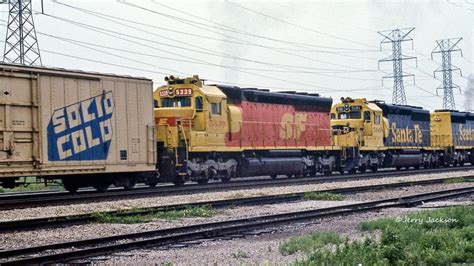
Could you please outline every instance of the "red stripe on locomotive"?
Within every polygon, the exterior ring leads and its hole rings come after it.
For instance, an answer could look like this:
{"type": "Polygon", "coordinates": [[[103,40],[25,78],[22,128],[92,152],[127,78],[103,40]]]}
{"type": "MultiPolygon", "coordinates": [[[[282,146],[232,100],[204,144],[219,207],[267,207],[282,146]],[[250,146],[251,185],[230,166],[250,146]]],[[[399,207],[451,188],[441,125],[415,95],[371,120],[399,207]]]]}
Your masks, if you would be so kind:
{"type": "Polygon", "coordinates": [[[306,106],[306,108],[297,108],[293,105],[265,103],[244,101],[236,105],[241,111],[242,117],[241,132],[227,133],[226,141],[226,145],[231,146],[256,147],[269,147],[273,146],[280,147],[293,146],[304,147],[327,146],[331,145],[330,126],[330,118],[329,111],[319,111],[318,107],[306,106]]]}

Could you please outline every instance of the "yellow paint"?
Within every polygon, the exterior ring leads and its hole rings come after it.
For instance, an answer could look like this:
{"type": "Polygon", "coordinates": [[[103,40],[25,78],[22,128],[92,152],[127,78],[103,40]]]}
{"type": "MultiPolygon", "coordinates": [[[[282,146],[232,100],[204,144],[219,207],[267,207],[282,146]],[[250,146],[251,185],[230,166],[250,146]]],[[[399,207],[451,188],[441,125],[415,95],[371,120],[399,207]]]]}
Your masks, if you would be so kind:
{"type": "Polygon", "coordinates": [[[430,130],[431,146],[444,148],[447,147],[452,147],[453,145],[452,129],[451,116],[450,112],[432,112],[430,115],[430,130]]]}
{"type": "Polygon", "coordinates": [[[383,118],[381,109],[376,104],[368,102],[365,98],[357,99],[343,98],[340,103],[333,105],[331,112],[333,117],[331,120],[331,126],[333,129],[333,144],[337,146],[346,147],[369,147],[374,150],[380,149],[383,145],[383,138],[388,135],[388,121],[383,118]],[[348,118],[342,117],[345,115],[355,115],[356,112],[360,112],[360,117],[348,118]],[[352,108],[359,108],[360,110],[356,109],[352,110],[352,108]]]}

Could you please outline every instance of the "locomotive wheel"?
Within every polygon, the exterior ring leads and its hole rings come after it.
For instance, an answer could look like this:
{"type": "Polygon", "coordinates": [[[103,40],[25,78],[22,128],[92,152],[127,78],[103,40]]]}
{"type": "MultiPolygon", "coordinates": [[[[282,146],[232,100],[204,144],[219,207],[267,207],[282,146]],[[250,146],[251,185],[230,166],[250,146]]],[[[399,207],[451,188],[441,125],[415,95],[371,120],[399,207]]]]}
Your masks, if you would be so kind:
{"type": "MultiPolygon", "coordinates": [[[[197,183],[201,185],[209,183],[208,182],[210,177],[211,179],[212,177],[213,176],[208,177],[205,171],[202,171],[200,174],[200,176],[199,173],[192,172],[196,176],[199,175],[199,179],[198,178],[197,183]]],[[[212,173],[212,171],[208,172],[211,173],[212,173]]]]}
{"type": "Polygon", "coordinates": [[[459,166],[462,166],[460,167],[464,166],[464,162],[462,160],[459,164],[459,166]]]}
{"type": "Polygon", "coordinates": [[[343,174],[344,176],[345,172],[344,170],[340,170],[339,172],[342,176],[343,174]]]}
{"type": "Polygon", "coordinates": [[[173,185],[180,186],[184,185],[185,181],[183,177],[181,176],[176,176],[173,182],[175,184],[173,185]]]}
{"type": "Polygon", "coordinates": [[[277,177],[277,175],[272,175],[270,176],[272,179],[276,179],[277,177]]]}
{"type": "Polygon", "coordinates": [[[371,171],[375,173],[376,172],[378,171],[378,167],[379,166],[375,165],[370,167],[371,171]]]}
{"type": "Polygon", "coordinates": [[[231,167],[229,171],[227,171],[227,173],[225,175],[221,176],[221,182],[225,183],[229,182],[232,177],[236,177],[236,175],[234,167],[231,167]]]}
{"type": "Polygon", "coordinates": [[[360,173],[365,173],[367,169],[366,165],[364,164],[360,166],[358,170],[359,170],[360,173]]]}
{"type": "Polygon", "coordinates": [[[415,171],[416,170],[419,170],[420,169],[420,165],[418,165],[414,166],[415,171]]]}
{"type": "Polygon", "coordinates": [[[196,181],[198,182],[197,183],[201,185],[206,184],[208,183],[209,179],[200,179],[196,181]]]}
{"type": "Polygon", "coordinates": [[[396,167],[396,170],[399,171],[401,170],[401,167],[396,167]]]}
{"type": "Polygon", "coordinates": [[[353,168],[349,170],[348,173],[351,174],[355,174],[357,170],[355,169],[357,168],[353,168]]]}
{"type": "Polygon", "coordinates": [[[296,178],[300,178],[304,177],[304,174],[301,172],[297,172],[299,173],[295,173],[294,176],[296,178]]]}
{"type": "Polygon", "coordinates": [[[328,169],[325,169],[323,172],[325,176],[329,176],[332,175],[332,171],[328,169]]]}

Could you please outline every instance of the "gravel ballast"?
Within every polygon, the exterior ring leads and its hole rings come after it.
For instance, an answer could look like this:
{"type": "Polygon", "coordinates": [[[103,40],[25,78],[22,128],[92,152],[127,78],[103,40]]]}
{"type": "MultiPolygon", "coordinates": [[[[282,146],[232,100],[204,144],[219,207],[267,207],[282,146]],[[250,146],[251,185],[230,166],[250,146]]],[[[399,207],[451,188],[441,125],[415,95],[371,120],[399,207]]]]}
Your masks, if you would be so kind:
{"type": "Polygon", "coordinates": [[[472,184],[466,183],[457,183],[455,184],[439,184],[427,186],[415,186],[404,188],[386,190],[378,192],[374,192],[349,195],[342,201],[305,201],[277,204],[272,204],[260,206],[247,206],[230,208],[218,210],[215,216],[208,218],[191,218],[172,220],[168,220],[160,219],[149,223],[129,224],[90,224],[70,226],[63,228],[55,228],[21,232],[3,233],[0,239],[0,249],[8,249],[47,244],[52,243],[76,240],[121,234],[189,225],[198,223],[250,217],[264,215],[319,208],[341,205],[376,199],[388,198],[445,189],[450,189],[469,186],[472,184]],[[379,193],[375,199],[373,193],[379,193]]]}
{"type": "Polygon", "coordinates": [[[82,214],[86,213],[149,207],[160,205],[169,205],[179,203],[186,203],[243,197],[270,195],[301,192],[359,186],[412,181],[474,175],[474,170],[449,173],[431,174],[380,178],[374,179],[316,184],[285,186],[236,190],[220,192],[210,192],[195,194],[172,196],[161,196],[139,199],[121,200],[105,202],[94,202],[79,204],[75,204],[60,206],[49,206],[30,208],[0,211],[0,221],[20,220],[38,218],[82,214]]]}

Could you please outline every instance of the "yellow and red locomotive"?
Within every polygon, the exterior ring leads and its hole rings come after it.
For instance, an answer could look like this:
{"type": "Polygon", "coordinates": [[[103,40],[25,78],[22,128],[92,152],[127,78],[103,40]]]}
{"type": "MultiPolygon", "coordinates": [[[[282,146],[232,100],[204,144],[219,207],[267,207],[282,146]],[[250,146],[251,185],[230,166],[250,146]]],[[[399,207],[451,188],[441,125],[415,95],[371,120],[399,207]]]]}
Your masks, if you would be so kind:
{"type": "Polygon", "coordinates": [[[233,177],[240,177],[260,175],[269,175],[273,177],[280,175],[297,176],[312,175],[324,168],[328,162],[334,161],[338,152],[336,147],[332,145],[329,113],[333,99],[322,97],[316,94],[290,92],[271,92],[257,89],[218,85],[206,85],[196,76],[190,78],[180,79],[172,77],[166,79],[168,84],[155,90],[155,113],[157,128],[158,164],[162,180],[182,184],[186,179],[204,183],[211,179],[219,179],[226,181],[233,177]]]}

